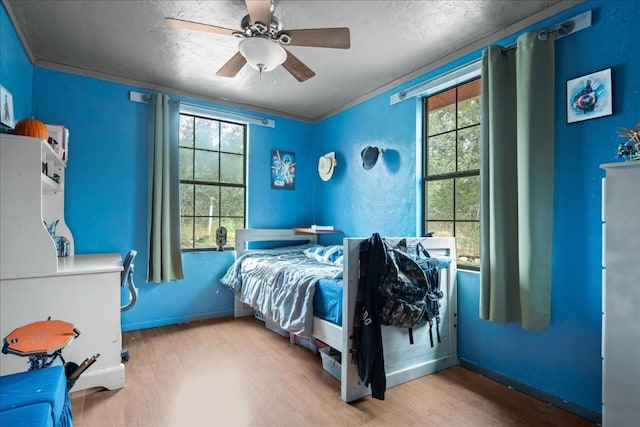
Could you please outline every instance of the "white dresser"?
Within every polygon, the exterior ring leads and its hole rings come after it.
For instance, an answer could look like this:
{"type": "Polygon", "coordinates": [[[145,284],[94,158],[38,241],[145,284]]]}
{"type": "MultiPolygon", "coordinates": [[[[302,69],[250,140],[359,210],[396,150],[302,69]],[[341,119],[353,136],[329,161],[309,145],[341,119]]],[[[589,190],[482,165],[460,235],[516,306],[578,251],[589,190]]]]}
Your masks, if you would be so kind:
{"type": "MultiPolygon", "coordinates": [[[[50,318],[70,322],[81,332],[80,336],[69,343],[61,353],[65,359],[79,364],[87,357],[100,354],[96,362],[80,376],[72,391],[100,386],[112,389],[124,387],[124,366],[121,362],[120,275],[123,268],[120,253],[75,255],[73,235],[64,220],[64,195],[66,163],[46,141],[40,139],[2,134],[0,141],[0,340],[15,329],[26,324],[50,318]],[[55,244],[43,222],[49,223],[59,219],[56,234],[68,238],[70,256],[58,258],[55,244]]],[[[28,358],[10,354],[0,354],[0,374],[4,375],[28,370],[28,358]]]]}
{"type": "Polygon", "coordinates": [[[600,165],[606,174],[602,184],[603,201],[602,210],[602,239],[603,243],[602,266],[602,296],[603,304],[602,327],[602,415],[603,427],[623,427],[635,425],[640,421],[640,160],[600,165]]]}

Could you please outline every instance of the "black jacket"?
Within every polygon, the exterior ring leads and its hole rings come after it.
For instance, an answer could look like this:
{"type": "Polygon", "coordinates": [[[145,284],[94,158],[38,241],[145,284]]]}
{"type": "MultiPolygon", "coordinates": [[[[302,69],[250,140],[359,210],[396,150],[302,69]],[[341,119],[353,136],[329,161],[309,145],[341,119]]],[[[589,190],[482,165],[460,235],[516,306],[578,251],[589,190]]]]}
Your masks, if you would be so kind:
{"type": "Polygon", "coordinates": [[[362,242],[360,253],[360,276],[354,324],[354,358],[358,366],[359,376],[365,386],[371,386],[372,397],[383,400],[386,388],[386,376],[384,366],[383,348],[379,318],[380,303],[378,288],[385,273],[386,255],[384,244],[379,234],[375,232],[368,241],[362,242]]]}

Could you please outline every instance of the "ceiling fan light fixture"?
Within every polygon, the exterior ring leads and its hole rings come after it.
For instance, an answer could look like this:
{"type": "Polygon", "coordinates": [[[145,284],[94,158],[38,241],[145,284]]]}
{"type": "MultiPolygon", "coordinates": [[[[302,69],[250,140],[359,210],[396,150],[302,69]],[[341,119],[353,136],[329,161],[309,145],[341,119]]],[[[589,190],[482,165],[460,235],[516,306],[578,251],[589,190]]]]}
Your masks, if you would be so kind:
{"type": "Polygon", "coordinates": [[[239,44],[239,51],[251,67],[261,72],[266,71],[271,71],[286,61],[287,54],[283,47],[277,43],[261,37],[252,37],[241,40],[239,44]]]}

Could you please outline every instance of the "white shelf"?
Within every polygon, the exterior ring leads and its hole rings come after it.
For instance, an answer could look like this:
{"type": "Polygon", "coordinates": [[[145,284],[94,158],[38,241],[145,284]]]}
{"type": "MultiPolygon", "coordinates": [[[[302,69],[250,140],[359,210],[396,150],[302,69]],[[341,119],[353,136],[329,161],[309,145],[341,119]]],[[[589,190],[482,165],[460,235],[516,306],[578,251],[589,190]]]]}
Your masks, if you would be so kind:
{"type": "Polygon", "coordinates": [[[0,279],[8,279],[18,277],[40,277],[58,272],[58,258],[54,241],[43,224],[58,220],[55,236],[65,236],[69,242],[69,251],[72,256],[74,252],[73,235],[65,222],[64,203],[64,188],[66,164],[45,139],[14,135],[0,134],[1,168],[0,235],[2,235],[1,246],[0,279]],[[55,174],[57,182],[50,178],[55,174]]]}
{"type": "Polygon", "coordinates": [[[334,229],[330,230],[322,229],[314,229],[310,227],[302,228],[304,227],[294,227],[293,229],[296,234],[312,234],[316,235],[323,234],[339,234],[343,232],[340,230],[334,229]]]}
{"type": "Polygon", "coordinates": [[[63,190],[62,186],[54,181],[48,176],[42,173],[41,177],[42,183],[42,190],[43,194],[53,194],[64,191],[63,190]]]}
{"type": "Polygon", "coordinates": [[[124,269],[120,253],[100,253],[98,254],[84,254],[58,258],[58,265],[59,275],[73,275],[90,273],[93,274],[115,272],[120,272],[124,269]]]}
{"type": "Polygon", "coordinates": [[[629,161],[624,161],[609,163],[602,164],[601,163],[600,168],[604,169],[627,168],[640,167],[640,160],[627,160],[629,161]]]}
{"type": "MultiPolygon", "coordinates": [[[[47,161],[51,161],[58,167],[66,167],[66,162],[62,160],[62,159],[58,153],[56,153],[52,146],[44,140],[39,140],[43,142],[42,144],[42,151],[43,159],[46,159],[47,161]]],[[[37,138],[29,138],[32,139],[39,139],[37,138]]]]}

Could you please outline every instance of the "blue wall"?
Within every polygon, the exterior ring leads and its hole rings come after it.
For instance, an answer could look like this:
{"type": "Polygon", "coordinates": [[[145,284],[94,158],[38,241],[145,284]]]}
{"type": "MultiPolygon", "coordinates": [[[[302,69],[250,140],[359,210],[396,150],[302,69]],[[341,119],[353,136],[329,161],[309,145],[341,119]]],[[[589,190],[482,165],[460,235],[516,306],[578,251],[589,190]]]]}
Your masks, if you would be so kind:
{"type": "MultiPolygon", "coordinates": [[[[637,53],[640,40],[640,8],[636,1],[589,1],[531,28],[538,28],[576,15],[587,10],[593,10],[593,26],[556,42],[555,178],[552,313],[551,327],[543,332],[525,331],[516,323],[500,324],[479,320],[479,273],[461,272],[458,276],[459,320],[458,343],[459,356],[486,369],[574,403],[590,411],[601,413],[601,218],[601,163],[613,161],[619,138],[615,132],[621,127],[633,127],[640,119],[640,58],[637,53]],[[567,126],[565,108],[565,82],[569,79],[608,67],[613,67],[614,115],[567,126]]],[[[415,224],[421,204],[416,188],[421,172],[415,160],[421,143],[421,123],[420,102],[411,100],[389,106],[389,95],[481,57],[478,51],[330,118],[318,125],[316,154],[336,149],[340,157],[334,179],[327,183],[318,183],[316,214],[320,222],[334,224],[351,236],[366,236],[375,231],[391,234],[415,235],[420,228],[415,224]],[[368,171],[362,170],[359,153],[367,145],[378,145],[386,150],[381,164],[368,171]]],[[[518,35],[513,35],[501,42],[506,45],[512,43],[518,35]]]]}
{"type": "MultiPolygon", "coordinates": [[[[118,252],[124,255],[131,247],[138,250],[134,279],[140,290],[137,306],[122,314],[122,327],[124,331],[177,323],[202,318],[232,315],[233,303],[232,294],[217,282],[233,261],[233,252],[195,252],[183,253],[185,280],[161,284],[146,284],[147,182],[147,105],[129,101],[129,90],[145,91],[136,87],[36,67],[33,80],[34,100],[33,116],[48,123],[63,123],[70,131],[69,156],[65,192],[66,220],[75,237],[76,253],[118,252]]],[[[313,220],[312,174],[297,174],[296,187],[294,191],[272,190],[269,185],[271,148],[295,151],[297,164],[312,164],[313,125],[275,117],[276,128],[249,125],[248,185],[250,193],[248,206],[250,227],[288,227],[309,225],[313,220]]],[[[171,96],[194,104],[220,107],[190,99],[171,96]]]]}
{"type": "Polygon", "coordinates": [[[332,224],[345,232],[347,236],[367,236],[378,230],[387,235],[414,235],[416,231],[417,200],[416,195],[416,136],[415,103],[411,101],[390,107],[388,95],[380,95],[326,120],[317,126],[317,139],[316,152],[318,156],[325,152],[336,151],[337,165],[332,179],[327,182],[317,181],[317,198],[320,202],[316,210],[319,223],[332,224]],[[382,157],[374,168],[368,171],[363,169],[360,154],[361,150],[368,145],[380,147],[385,150],[382,157]]]}
{"type": "MultiPolygon", "coordinates": [[[[640,9],[634,1],[588,1],[545,22],[535,24],[535,29],[591,9],[594,15],[594,26],[556,42],[556,78],[554,258],[551,328],[542,332],[523,331],[519,325],[491,323],[478,319],[478,273],[459,273],[459,357],[598,413],[601,382],[600,347],[601,306],[600,163],[612,161],[619,139],[615,132],[621,127],[633,127],[640,117],[640,60],[636,52],[639,43],[640,9]],[[566,79],[613,66],[614,115],[567,126],[564,108],[566,79]]],[[[66,219],[75,236],[77,253],[139,251],[134,279],[140,288],[139,304],[121,317],[124,331],[230,314],[233,298],[217,281],[234,258],[231,252],[184,253],[183,258],[187,280],[164,284],[145,284],[146,236],[146,105],[129,102],[128,91],[144,89],[31,66],[3,9],[0,13],[1,51],[0,79],[13,94],[16,119],[32,115],[48,123],[64,123],[71,131],[66,189],[66,219]]],[[[388,235],[415,235],[421,202],[418,190],[421,170],[417,159],[421,138],[420,101],[412,100],[389,106],[389,95],[481,56],[478,51],[314,125],[277,117],[275,129],[250,125],[248,227],[286,227],[330,222],[344,231],[346,236],[367,236],[376,230],[388,235]],[[270,190],[268,181],[270,150],[275,148],[296,151],[298,170],[295,191],[270,190]],[[323,183],[315,173],[318,156],[336,150],[339,162],[332,180],[323,183]],[[368,144],[386,149],[381,162],[371,171],[362,170],[359,153],[368,144]]],[[[505,45],[515,40],[515,34],[504,40],[505,45]]],[[[188,99],[191,104],[212,105],[188,99]]],[[[322,236],[328,243],[337,238],[322,236]]]]}
{"type": "Polygon", "coordinates": [[[461,287],[459,302],[466,310],[460,309],[459,356],[487,368],[597,412],[601,412],[601,179],[600,163],[612,162],[620,139],[616,133],[621,127],[634,127],[640,120],[640,57],[635,53],[640,39],[637,29],[640,24],[640,8],[637,2],[624,1],[620,2],[588,2],[563,15],[569,17],[590,8],[593,12],[593,26],[556,42],[556,64],[555,163],[552,317],[551,328],[539,333],[525,331],[513,324],[494,324],[477,318],[478,291],[465,285],[468,278],[477,283],[477,277],[460,277],[461,287]],[[566,124],[566,80],[608,67],[613,67],[614,115],[578,123],[566,124]]]}
{"type": "Polygon", "coordinates": [[[30,116],[32,108],[32,93],[33,67],[7,15],[3,4],[0,8],[0,84],[12,94],[14,115],[16,122],[22,118],[30,116]]]}

